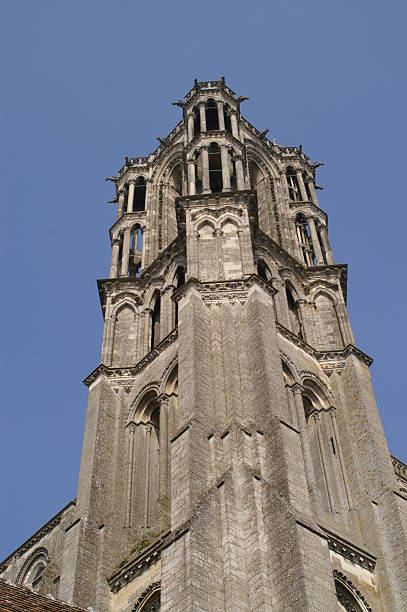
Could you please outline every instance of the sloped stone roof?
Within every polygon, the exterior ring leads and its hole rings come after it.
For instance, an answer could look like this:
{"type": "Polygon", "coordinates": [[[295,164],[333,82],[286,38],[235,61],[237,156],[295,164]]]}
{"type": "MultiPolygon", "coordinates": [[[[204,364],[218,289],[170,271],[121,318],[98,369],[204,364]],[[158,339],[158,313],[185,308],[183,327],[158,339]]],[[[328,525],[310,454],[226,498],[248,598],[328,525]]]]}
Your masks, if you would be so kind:
{"type": "Polygon", "coordinates": [[[11,585],[0,578],[0,612],[85,612],[84,609],[61,602],[39,594],[24,586],[11,585]]]}

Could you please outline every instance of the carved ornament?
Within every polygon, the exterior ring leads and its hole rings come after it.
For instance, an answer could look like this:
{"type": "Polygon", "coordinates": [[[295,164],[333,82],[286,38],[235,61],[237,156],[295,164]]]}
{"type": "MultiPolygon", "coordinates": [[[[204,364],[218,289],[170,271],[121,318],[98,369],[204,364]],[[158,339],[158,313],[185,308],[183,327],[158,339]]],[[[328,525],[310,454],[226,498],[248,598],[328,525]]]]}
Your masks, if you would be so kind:
{"type": "Polygon", "coordinates": [[[132,379],[153,361],[170,345],[177,339],[178,333],[178,329],[174,329],[171,333],[167,335],[164,339],[137,364],[132,366],[124,367],[111,367],[101,364],[87,377],[82,381],[88,387],[102,375],[106,376],[108,378],[114,379],[113,384],[125,384],[123,378],[126,379],[127,385],[131,386],[132,379]],[[121,381],[116,382],[116,379],[122,379],[121,381]]]}
{"type": "Polygon", "coordinates": [[[338,583],[343,585],[344,589],[337,593],[339,602],[340,602],[347,612],[359,612],[364,609],[367,612],[373,612],[372,609],[366,600],[364,596],[355,586],[347,576],[341,572],[334,570],[333,574],[338,583]],[[355,607],[355,599],[358,606],[359,607],[355,607]],[[360,605],[358,602],[359,599],[360,605]]]}

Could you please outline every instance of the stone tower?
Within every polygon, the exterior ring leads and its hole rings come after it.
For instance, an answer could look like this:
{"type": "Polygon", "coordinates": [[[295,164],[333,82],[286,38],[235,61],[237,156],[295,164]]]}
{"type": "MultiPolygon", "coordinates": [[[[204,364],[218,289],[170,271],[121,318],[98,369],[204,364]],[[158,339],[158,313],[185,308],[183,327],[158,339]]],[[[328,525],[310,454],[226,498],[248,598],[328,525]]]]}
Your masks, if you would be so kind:
{"type": "Polygon", "coordinates": [[[222,80],[197,83],[178,105],[183,113],[180,122],[149,157],[130,158],[112,180],[116,188],[117,218],[110,230],[112,255],[109,278],[98,281],[104,324],[101,364],[85,379],[89,395],[77,500],[66,507],[34,544],[4,560],[2,575],[17,581],[35,583],[34,562],[42,554],[41,589],[63,600],[99,612],[153,610],[174,611],[396,611],[407,610],[407,467],[390,455],[374,399],[369,374],[370,358],[356,347],[346,308],[346,265],[335,263],[328,239],[327,214],[319,207],[314,164],[299,147],[287,147],[271,141],[241,116],[240,105],[246,98],[237,96],[222,80]]]}

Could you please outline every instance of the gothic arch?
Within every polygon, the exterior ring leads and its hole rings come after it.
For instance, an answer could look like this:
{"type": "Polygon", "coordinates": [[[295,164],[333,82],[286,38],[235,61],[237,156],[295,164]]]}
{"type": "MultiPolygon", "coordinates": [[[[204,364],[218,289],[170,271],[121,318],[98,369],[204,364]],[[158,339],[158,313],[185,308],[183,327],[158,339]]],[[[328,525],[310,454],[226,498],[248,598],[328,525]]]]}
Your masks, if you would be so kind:
{"type": "Polygon", "coordinates": [[[355,586],[347,576],[341,572],[334,570],[334,579],[337,597],[342,609],[348,612],[372,612],[372,608],[368,603],[364,596],[355,586]]]}
{"type": "Polygon", "coordinates": [[[314,303],[315,303],[317,298],[320,296],[324,296],[332,302],[333,306],[337,306],[337,298],[334,292],[325,287],[318,287],[310,291],[310,294],[314,303]]]}
{"type": "Polygon", "coordinates": [[[199,237],[199,233],[204,227],[207,228],[207,227],[212,229],[213,236],[214,235],[216,231],[216,227],[215,223],[213,219],[210,220],[206,218],[199,221],[194,228],[194,230],[199,237]]]}
{"type": "MultiPolygon", "coordinates": [[[[117,316],[122,309],[127,306],[133,311],[135,315],[138,313],[138,309],[136,303],[127,296],[120,300],[120,295],[117,295],[118,302],[112,306],[110,317],[115,320],[117,316]]],[[[136,295],[135,298],[136,300],[136,295]]]]}
{"type": "Polygon", "coordinates": [[[300,377],[298,369],[294,362],[286,353],[282,352],[281,351],[280,355],[282,363],[285,365],[290,372],[293,378],[295,383],[300,383],[300,377]]]}
{"type": "Polygon", "coordinates": [[[280,175],[278,164],[271,155],[267,155],[262,151],[255,149],[256,144],[249,142],[246,143],[247,158],[249,162],[254,162],[265,174],[270,173],[274,179],[278,179],[280,175]]]}
{"type": "Polygon", "coordinates": [[[45,569],[49,562],[49,557],[47,549],[44,547],[39,547],[31,554],[21,567],[16,580],[17,584],[23,584],[32,588],[36,580],[38,580],[45,569]]]}
{"type": "Polygon", "coordinates": [[[172,393],[172,388],[174,384],[175,380],[178,380],[178,359],[176,356],[167,367],[164,372],[160,386],[160,393],[168,393],[166,394],[172,393]]]}
{"type": "Polygon", "coordinates": [[[307,390],[318,402],[318,407],[322,409],[323,408],[328,408],[331,404],[330,400],[332,395],[327,388],[325,384],[320,378],[308,371],[304,375],[302,370],[300,373],[301,383],[304,388],[305,394],[307,394],[307,390]]]}
{"type": "Polygon", "coordinates": [[[137,424],[142,423],[146,423],[152,411],[151,406],[149,410],[150,403],[158,398],[160,386],[158,382],[150,382],[142,389],[133,401],[130,406],[127,419],[126,426],[130,423],[133,422],[137,424]]]}
{"type": "Polygon", "coordinates": [[[132,612],[155,612],[160,610],[160,584],[157,582],[149,586],[141,595],[132,609],[132,612]]]}
{"type": "Polygon", "coordinates": [[[157,184],[161,181],[166,182],[170,176],[176,165],[180,163],[183,164],[183,147],[182,143],[178,143],[171,148],[171,151],[168,151],[163,158],[157,165],[153,170],[151,177],[152,181],[157,184]]]}
{"type": "Polygon", "coordinates": [[[233,216],[229,214],[225,214],[227,215],[221,217],[220,224],[220,229],[222,233],[224,231],[224,227],[228,225],[233,225],[235,229],[234,232],[238,232],[240,225],[241,225],[237,217],[233,216]]]}

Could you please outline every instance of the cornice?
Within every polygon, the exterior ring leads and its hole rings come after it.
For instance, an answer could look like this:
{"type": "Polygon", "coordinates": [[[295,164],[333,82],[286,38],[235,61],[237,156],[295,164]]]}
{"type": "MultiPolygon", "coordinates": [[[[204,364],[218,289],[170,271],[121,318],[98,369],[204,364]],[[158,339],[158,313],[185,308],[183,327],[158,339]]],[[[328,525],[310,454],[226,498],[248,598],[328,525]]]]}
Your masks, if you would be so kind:
{"type": "Polygon", "coordinates": [[[328,545],[331,550],[352,562],[364,568],[373,573],[376,565],[376,557],[371,553],[345,540],[321,526],[321,528],[327,536],[328,545]]]}
{"type": "Polygon", "coordinates": [[[130,384],[137,374],[140,372],[159,356],[162,352],[176,340],[178,336],[178,329],[176,328],[169,334],[151,351],[139,362],[133,366],[111,367],[101,364],[86,377],[82,382],[88,387],[100,377],[103,375],[110,379],[116,380],[123,385],[130,384]]]}
{"type": "Polygon", "coordinates": [[[120,232],[121,229],[126,228],[133,225],[136,221],[141,221],[143,226],[145,227],[145,224],[147,215],[147,211],[145,209],[144,211],[140,211],[124,212],[120,218],[113,224],[109,230],[109,234],[112,241],[113,240],[113,236],[120,232]]]}
{"type": "Polygon", "coordinates": [[[256,275],[254,274],[245,279],[239,280],[231,280],[207,282],[201,282],[197,279],[193,278],[189,279],[182,287],[175,292],[172,298],[175,302],[179,302],[191,289],[197,290],[201,295],[203,301],[207,306],[228,302],[232,302],[246,303],[250,288],[257,284],[271,296],[275,295],[276,291],[271,285],[256,275]]]}
{"type": "Polygon", "coordinates": [[[298,209],[304,211],[304,212],[308,210],[312,212],[315,216],[319,218],[323,218],[327,228],[328,226],[328,216],[326,212],[318,206],[309,200],[294,202],[290,200],[289,205],[290,209],[298,209]]]}
{"type": "Polygon", "coordinates": [[[67,504],[43,526],[38,530],[27,540],[10,554],[0,565],[0,574],[6,570],[10,562],[15,558],[19,558],[25,554],[30,549],[41,541],[44,536],[51,532],[54,528],[60,524],[64,513],[69,508],[76,505],[76,499],[71,501],[67,504]]]}
{"type": "Polygon", "coordinates": [[[146,548],[138,555],[117,572],[108,579],[108,583],[112,592],[116,593],[159,560],[161,556],[161,550],[163,542],[168,535],[167,533],[161,537],[146,548]]]}
{"type": "Polygon", "coordinates": [[[345,366],[346,359],[352,355],[356,357],[369,367],[373,364],[373,359],[355,346],[349,345],[343,349],[327,351],[320,351],[314,348],[281,324],[276,322],[277,331],[288,340],[318,361],[322,368],[328,376],[334,371],[341,373],[345,366]]]}
{"type": "Polygon", "coordinates": [[[103,311],[106,304],[106,298],[114,292],[124,292],[134,290],[138,290],[142,292],[142,298],[151,280],[164,282],[164,278],[161,274],[161,271],[175,255],[181,255],[185,253],[185,242],[183,236],[178,236],[160,253],[148,267],[143,270],[140,276],[110,278],[100,279],[97,282],[101,306],[103,311]]]}

